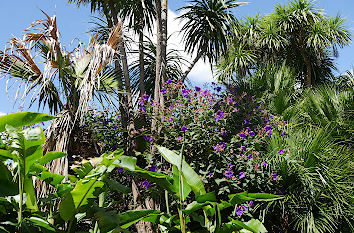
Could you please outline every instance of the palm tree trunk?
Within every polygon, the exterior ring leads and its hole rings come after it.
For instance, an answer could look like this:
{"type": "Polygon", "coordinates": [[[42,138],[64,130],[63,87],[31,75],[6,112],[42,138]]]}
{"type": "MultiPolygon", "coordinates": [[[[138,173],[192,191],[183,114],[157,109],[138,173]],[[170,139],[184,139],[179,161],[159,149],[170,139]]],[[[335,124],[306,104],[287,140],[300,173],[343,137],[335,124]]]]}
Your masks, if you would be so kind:
{"type": "Polygon", "coordinates": [[[184,72],[181,80],[183,81],[181,82],[184,82],[186,78],[192,69],[199,60],[203,54],[203,52],[202,51],[198,53],[196,57],[192,62],[185,72],[184,72]]]}
{"type": "Polygon", "coordinates": [[[161,0],[155,0],[156,12],[156,21],[157,35],[156,56],[156,74],[155,78],[154,95],[154,107],[152,125],[151,127],[153,134],[157,133],[156,125],[157,123],[157,118],[159,114],[159,106],[160,86],[161,78],[162,50],[161,51],[162,43],[162,31],[161,10],[161,0]]]}
{"type": "MultiPolygon", "coordinates": [[[[128,120],[127,125],[128,135],[130,143],[126,146],[128,146],[128,154],[133,155],[133,151],[136,147],[135,135],[134,116],[134,112],[132,98],[130,84],[130,80],[129,71],[126,52],[124,42],[123,43],[121,47],[120,45],[120,53],[122,61],[123,72],[125,85],[125,90],[127,93],[127,110],[128,120]]],[[[114,2],[111,0],[109,0],[109,5],[113,20],[116,25],[118,24],[118,19],[116,11],[114,6],[114,2]]],[[[123,39],[123,35],[121,35],[122,37],[123,39]]]]}
{"type": "Polygon", "coordinates": [[[312,73],[312,67],[311,62],[309,58],[303,49],[300,50],[302,50],[301,53],[305,62],[306,66],[306,71],[304,83],[304,87],[307,88],[311,88],[312,84],[313,86],[312,73]]]}
{"type": "Polygon", "coordinates": [[[163,84],[166,80],[166,74],[167,60],[166,55],[167,57],[167,23],[168,15],[167,0],[162,0],[161,13],[161,81],[163,84]]]}
{"type": "Polygon", "coordinates": [[[143,41],[144,37],[143,33],[144,25],[143,16],[142,15],[140,19],[140,23],[139,42],[139,69],[140,67],[139,74],[139,85],[140,95],[142,96],[145,92],[145,87],[144,80],[145,82],[144,65],[144,43],[143,45],[144,39],[143,41]]]}

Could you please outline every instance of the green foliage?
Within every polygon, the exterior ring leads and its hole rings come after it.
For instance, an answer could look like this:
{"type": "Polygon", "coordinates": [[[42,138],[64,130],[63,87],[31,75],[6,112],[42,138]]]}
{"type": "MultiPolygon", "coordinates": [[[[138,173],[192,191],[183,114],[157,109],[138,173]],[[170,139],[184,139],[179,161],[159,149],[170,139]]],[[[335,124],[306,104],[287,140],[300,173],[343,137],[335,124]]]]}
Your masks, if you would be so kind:
{"type": "Polygon", "coordinates": [[[197,174],[183,159],[183,149],[180,155],[163,147],[156,146],[163,157],[172,164],[174,169],[178,171],[178,176],[174,173],[172,177],[160,173],[154,172],[146,171],[136,166],[136,159],[131,157],[120,156],[118,166],[123,167],[129,171],[136,173],[153,182],[155,182],[162,188],[168,191],[180,200],[178,209],[180,221],[174,220],[175,216],[155,210],[138,210],[126,212],[120,215],[121,224],[122,228],[127,228],[133,224],[140,220],[149,221],[155,223],[159,223],[171,231],[178,229],[185,233],[186,228],[186,224],[190,221],[190,217],[202,219],[203,225],[209,232],[226,232],[231,229],[238,231],[244,229],[257,233],[267,232],[261,222],[253,219],[246,223],[229,218],[230,221],[226,223],[221,222],[221,211],[230,207],[234,207],[247,201],[251,201],[255,200],[262,201],[274,201],[280,197],[275,195],[259,193],[255,194],[245,192],[237,194],[230,195],[228,202],[223,201],[219,204],[214,193],[206,193],[205,188],[201,179],[197,174]],[[194,194],[196,200],[184,207],[183,202],[185,197],[179,194],[185,185],[190,187],[189,190],[193,190],[194,194]],[[204,217],[198,214],[201,210],[204,214],[204,217]],[[187,182],[180,182],[182,177],[187,182]],[[173,189],[178,185],[178,190],[173,189]],[[162,179],[157,179],[158,176],[162,179]]]}

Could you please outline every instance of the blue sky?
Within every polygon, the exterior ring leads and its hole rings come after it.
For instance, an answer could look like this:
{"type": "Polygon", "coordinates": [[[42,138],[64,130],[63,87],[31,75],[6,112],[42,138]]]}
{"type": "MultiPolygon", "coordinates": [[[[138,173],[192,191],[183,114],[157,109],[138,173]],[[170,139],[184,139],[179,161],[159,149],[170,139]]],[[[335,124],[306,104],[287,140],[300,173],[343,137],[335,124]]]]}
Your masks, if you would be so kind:
{"type": "MultiPolygon", "coordinates": [[[[61,33],[61,38],[62,44],[68,47],[72,40],[77,38],[84,42],[88,42],[90,35],[87,33],[90,28],[89,22],[92,21],[90,9],[86,7],[77,8],[73,5],[68,5],[66,0],[14,0],[10,1],[2,1],[1,4],[2,13],[0,15],[1,28],[0,41],[0,50],[4,48],[6,43],[13,35],[20,36],[22,31],[34,20],[44,18],[40,10],[41,9],[50,15],[57,14],[58,26],[61,33]]],[[[346,24],[354,35],[354,0],[317,0],[316,2],[318,7],[324,9],[326,14],[334,16],[338,13],[347,18],[346,24]]],[[[288,0],[248,0],[249,4],[238,8],[234,12],[237,17],[243,17],[249,15],[254,15],[258,13],[263,14],[267,14],[271,13],[273,8],[277,3],[286,4],[288,0]]],[[[10,92],[8,99],[5,92],[6,80],[0,79],[0,112],[5,113],[9,113],[18,111],[19,104],[14,106],[13,101],[14,91],[10,92]]],[[[336,60],[339,72],[343,72],[354,67],[354,45],[339,50],[339,58],[336,60]]],[[[176,0],[168,0],[170,10],[175,11],[188,3],[188,1],[176,0]]],[[[29,110],[34,111],[38,110],[36,105],[29,110]]],[[[27,105],[24,109],[27,110],[27,105]]]]}

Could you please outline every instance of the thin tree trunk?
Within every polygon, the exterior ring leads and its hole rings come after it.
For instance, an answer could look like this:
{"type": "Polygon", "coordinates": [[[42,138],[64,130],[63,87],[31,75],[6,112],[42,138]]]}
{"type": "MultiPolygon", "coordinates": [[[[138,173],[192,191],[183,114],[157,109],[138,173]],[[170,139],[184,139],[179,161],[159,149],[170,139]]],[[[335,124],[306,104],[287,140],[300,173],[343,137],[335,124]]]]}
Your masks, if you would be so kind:
{"type": "Polygon", "coordinates": [[[301,53],[303,57],[304,61],[306,65],[306,72],[304,82],[304,87],[307,88],[311,88],[313,84],[312,75],[312,67],[311,62],[305,51],[304,52],[302,48],[301,51],[301,53]]]}
{"type": "Polygon", "coordinates": [[[167,57],[167,25],[168,15],[167,0],[162,0],[161,13],[161,81],[163,84],[166,80],[166,76],[167,60],[166,55],[167,57]]]}
{"type": "Polygon", "coordinates": [[[141,16],[140,20],[140,24],[139,41],[139,69],[140,67],[139,74],[139,85],[140,95],[142,96],[145,92],[145,86],[144,81],[145,83],[144,63],[144,43],[143,45],[144,39],[144,33],[143,35],[144,25],[143,16],[141,16]]]}
{"type": "Polygon", "coordinates": [[[197,56],[192,62],[185,72],[184,72],[181,80],[183,81],[181,82],[184,82],[186,78],[192,69],[202,56],[203,54],[203,52],[199,52],[197,55],[197,56]]]}
{"type": "Polygon", "coordinates": [[[157,35],[156,56],[156,74],[155,78],[154,95],[154,102],[153,117],[151,129],[152,129],[153,134],[157,133],[156,123],[157,125],[157,118],[159,114],[159,102],[160,92],[161,72],[161,63],[162,65],[161,56],[162,52],[161,49],[162,37],[161,6],[161,0],[155,0],[156,12],[156,21],[157,35]]]}
{"type": "MultiPolygon", "coordinates": [[[[134,112],[132,98],[130,84],[130,80],[129,71],[126,52],[124,43],[124,39],[121,47],[120,45],[120,53],[122,61],[123,73],[124,76],[125,90],[127,93],[127,110],[128,120],[127,125],[128,135],[130,143],[128,145],[128,153],[133,156],[133,151],[136,147],[135,136],[134,115],[134,112]]],[[[114,23],[117,25],[118,23],[118,19],[117,14],[115,10],[114,3],[112,0],[109,0],[110,11],[111,11],[114,23]]],[[[123,34],[121,34],[121,35],[123,39],[123,34]]]]}

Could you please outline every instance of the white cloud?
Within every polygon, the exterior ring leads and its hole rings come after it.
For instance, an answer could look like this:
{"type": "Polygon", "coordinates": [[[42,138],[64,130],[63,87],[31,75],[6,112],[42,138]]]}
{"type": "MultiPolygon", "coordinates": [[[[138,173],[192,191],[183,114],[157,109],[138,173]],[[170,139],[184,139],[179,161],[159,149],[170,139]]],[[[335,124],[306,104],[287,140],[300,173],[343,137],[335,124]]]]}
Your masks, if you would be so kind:
{"type": "MultiPolygon", "coordinates": [[[[184,51],[183,36],[180,32],[183,26],[184,22],[178,19],[177,18],[184,13],[182,12],[177,13],[169,9],[168,14],[168,35],[172,35],[169,41],[169,48],[172,48],[180,50],[181,55],[186,58],[191,63],[197,55],[195,52],[192,57],[185,52],[184,51]]],[[[188,75],[190,81],[200,83],[216,81],[213,77],[209,63],[202,60],[199,60],[188,75]]],[[[188,67],[184,67],[185,70],[188,67]]]]}
{"type": "Polygon", "coordinates": [[[0,112],[0,116],[8,115],[6,113],[2,112],[0,112]]]}
{"type": "MultiPolygon", "coordinates": [[[[170,36],[168,43],[168,49],[177,49],[180,53],[187,61],[192,62],[197,55],[196,53],[191,56],[184,51],[183,34],[180,32],[183,26],[183,22],[177,18],[184,12],[177,13],[169,9],[168,12],[168,23],[167,27],[168,31],[168,35],[170,36]]],[[[189,80],[194,83],[198,83],[203,84],[201,83],[216,81],[213,77],[209,63],[202,60],[199,60],[188,75],[189,80]]],[[[152,41],[156,43],[156,28],[152,29],[153,34],[149,36],[152,41]]],[[[128,34],[134,41],[138,41],[138,36],[128,32],[128,34]]],[[[138,50],[138,43],[134,43],[130,45],[132,50],[138,50]]],[[[187,66],[183,66],[183,71],[187,70],[187,66]]],[[[129,56],[129,61],[132,61],[133,56],[129,56]]]]}

